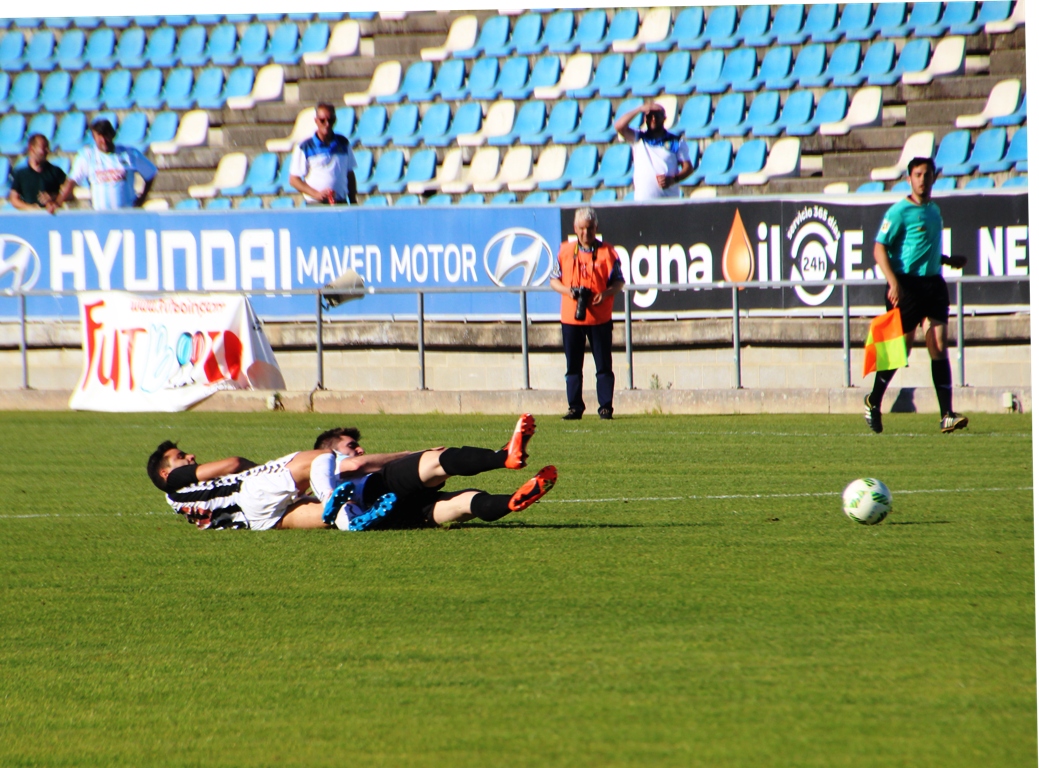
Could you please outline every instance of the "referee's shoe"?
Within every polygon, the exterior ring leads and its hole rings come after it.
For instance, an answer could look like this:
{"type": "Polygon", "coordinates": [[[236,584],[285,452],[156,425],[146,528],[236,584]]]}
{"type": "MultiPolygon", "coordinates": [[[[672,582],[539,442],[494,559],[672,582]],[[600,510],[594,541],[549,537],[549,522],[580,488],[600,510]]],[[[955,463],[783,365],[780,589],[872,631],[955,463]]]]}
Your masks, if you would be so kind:
{"type": "Polygon", "coordinates": [[[968,418],[961,414],[954,412],[950,412],[943,416],[940,423],[940,431],[943,433],[950,433],[956,430],[962,429],[968,427],[968,418]]]}
{"type": "Polygon", "coordinates": [[[864,417],[867,424],[874,433],[881,433],[883,429],[881,413],[881,409],[879,404],[875,406],[871,404],[870,396],[868,393],[864,399],[864,417]]]}

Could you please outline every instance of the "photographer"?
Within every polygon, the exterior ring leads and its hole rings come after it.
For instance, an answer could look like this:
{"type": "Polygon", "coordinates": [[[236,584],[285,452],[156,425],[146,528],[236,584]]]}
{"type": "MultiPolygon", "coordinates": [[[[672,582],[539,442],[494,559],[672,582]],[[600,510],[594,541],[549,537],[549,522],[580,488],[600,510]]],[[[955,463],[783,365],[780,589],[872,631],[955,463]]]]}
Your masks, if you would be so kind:
{"type": "Polygon", "coordinates": [[[561,306],[562,337],[567,366],[565,375],[568,407],[564,420],[580,420],[586,407],[582,396],[585,338],[589,340],[596,367],[596,386],[600,419],[613,419],[614,375],[612,371],[612,315],[614,298],[622,289],[624,282],[617,253],[612,246],[596,238],[598,220],[594,209],[586,207],[575,211],[574,226],[577,240],[562,243],[550,277],[551,287],[562,295],[561,306]]]}

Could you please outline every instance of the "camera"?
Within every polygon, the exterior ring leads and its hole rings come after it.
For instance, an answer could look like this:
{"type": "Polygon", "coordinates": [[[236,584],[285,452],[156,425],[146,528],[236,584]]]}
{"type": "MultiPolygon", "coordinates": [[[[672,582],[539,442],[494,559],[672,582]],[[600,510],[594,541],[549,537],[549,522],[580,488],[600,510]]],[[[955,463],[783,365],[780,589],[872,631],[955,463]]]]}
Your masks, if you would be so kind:
{"type": "Polygon", "coordinates": [[[580,322],[585,320],[588,306],[593,296],[592,290],[586,287],[582,287],[576,290],[576,307],[574,316],[575,320],[580,322]]]}

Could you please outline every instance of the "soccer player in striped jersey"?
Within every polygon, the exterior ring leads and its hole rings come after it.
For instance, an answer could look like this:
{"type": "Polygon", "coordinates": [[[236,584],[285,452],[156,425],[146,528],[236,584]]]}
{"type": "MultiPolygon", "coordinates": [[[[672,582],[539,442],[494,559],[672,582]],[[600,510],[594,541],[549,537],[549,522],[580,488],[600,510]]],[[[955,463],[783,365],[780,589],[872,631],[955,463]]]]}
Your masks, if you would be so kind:
{"type": "Polygon", "coordinates": [[[69,174],[58,195],[56,203],[60,207],[72,194],[73,187],[89,182],[93,210],[112,210],[141,206],[146,198],[157,174],[156,166],[135,148],[114,144],[115,130],[110,121],[102,118],[94,121],[90,126],[95,146],[85,146],[76,156],[69,174]],[[143,192],[137,196],[134,184],[136,174],[140,174],[145,182],[143,192]]]}

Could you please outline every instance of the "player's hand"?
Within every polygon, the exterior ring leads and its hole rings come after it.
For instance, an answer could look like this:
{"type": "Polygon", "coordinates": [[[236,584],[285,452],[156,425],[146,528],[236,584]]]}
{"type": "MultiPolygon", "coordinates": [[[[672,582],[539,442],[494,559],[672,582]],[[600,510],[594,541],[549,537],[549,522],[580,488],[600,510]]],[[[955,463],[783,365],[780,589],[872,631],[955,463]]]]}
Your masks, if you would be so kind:
{"type": "Polygon", "coordinates": [[[966,256],[960,255],[942,256],[942,263],[947,265],[954,269],[963,269],[966,265],[968,260],[966,256]]]}
{"type": "Polygon", "coordinates": [[[594,293],[591,302],[592,305],[597,305],[603,301],[604,297],[604,293],[594,293]]]}
{"type": "Polygon", "coordinates": [[[889,284],[887,296],[891,304],[896,307],[899,305],[900,295],[901,293],[899,284],[896,282],[889,284]]]}
{"type": "Polygon", "coordinates": [[[661,189],[666,189],[670,187],[672,183],[672,177],[665,175],[657,175],[656,178],[659,185],[661,189]]]}

